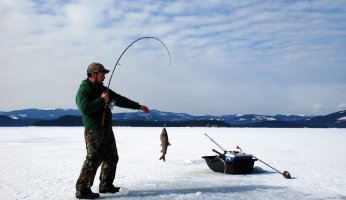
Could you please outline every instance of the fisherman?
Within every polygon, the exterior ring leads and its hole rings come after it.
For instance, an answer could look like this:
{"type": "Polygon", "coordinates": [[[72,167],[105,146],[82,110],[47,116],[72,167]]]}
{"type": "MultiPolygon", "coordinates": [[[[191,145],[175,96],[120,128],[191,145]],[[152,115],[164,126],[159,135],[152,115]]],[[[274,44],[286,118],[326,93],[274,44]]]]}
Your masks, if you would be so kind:
{"type": "Polygon", "coordinates": [[[105,78],[105,74],[109,73],[109,70],[105,69],[103,65],[99,63],[91,63],[87,69],[87,79],[82,81],[76,96],[76,103],[82,114],[83,123],[85,128],[84,132],[87,154],[78,179],[76,185],[76,198],[95,199],[101,196],[97,193],[93,193],[91,190],[96,172],[102,162],[100,177],[99,193],[114,193],[119,192],[120,187],[114,187],[113,182],[115,177],[117,164],[119,158],[118,156],[116,144],[112,128],[112,115],[109,103],[115,101],[115,105],[119,107],[142,110],[143,112],[148,113],[149,111],[148,107],[140,104],[118,94],[109,89],[107,93],[107,87],[103,86],[103,82],[105,78]]]}

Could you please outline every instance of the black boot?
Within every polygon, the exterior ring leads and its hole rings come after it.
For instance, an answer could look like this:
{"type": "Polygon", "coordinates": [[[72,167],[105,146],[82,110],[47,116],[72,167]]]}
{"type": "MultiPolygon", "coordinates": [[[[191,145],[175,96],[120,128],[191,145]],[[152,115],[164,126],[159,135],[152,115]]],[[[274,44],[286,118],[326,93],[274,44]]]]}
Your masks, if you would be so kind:
{"type": "Polygon", "coordinates": [[[76,191],[76,195],[75,193],[76,198],[81,199],[95,199],[100,197],[101,196],[97,193],[93,193],[90,188],[86,188],[76,191]]]}
{"type": "Polygon", "coordinates": [[[101,186],[100,184],[99,188],[99,192],[102,193],[115,193],[119,192],[120,188],[121,187],[114,187],[114,185],[103,185],[101,186]]]}

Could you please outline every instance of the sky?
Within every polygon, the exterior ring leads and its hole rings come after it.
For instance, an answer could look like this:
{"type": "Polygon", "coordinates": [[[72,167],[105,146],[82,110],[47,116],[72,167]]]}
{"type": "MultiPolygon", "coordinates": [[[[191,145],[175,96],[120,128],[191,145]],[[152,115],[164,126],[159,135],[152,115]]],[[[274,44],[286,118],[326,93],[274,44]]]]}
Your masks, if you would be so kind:
{"type": "MultiPolygon", "coordinates": [[[[120,94],[151,108],[163,111],[188,113],[196,115],[217,114],[289,114],[322,115],[346,109],[346,1],[340,0],[279,1],[275,0],[224,1],[220,0],[158,1],[152,0],[130,1],[102,0],[0,0],[0,7],[0,49],[1,69],[0,90],[2,94],[0,100],[0,111],[6,111],[29,108],[49,109],[53,108],[76,109],[75,96],[81,81],[86,78],[86,69],[91,62],[99,62],[112,71],[120,55],[131,42],[143,36],[157,37],[164,42],[170,51],[172,62],[170,65],[167,52],[158,41],[151,39],[140,40],[126,51],[115,70],[109,88],[120,94]]],[[[131,111],[117,108],[113,112],[131,111]]],[[[103,83],[108,86],[110,74],[103,83]]]]}

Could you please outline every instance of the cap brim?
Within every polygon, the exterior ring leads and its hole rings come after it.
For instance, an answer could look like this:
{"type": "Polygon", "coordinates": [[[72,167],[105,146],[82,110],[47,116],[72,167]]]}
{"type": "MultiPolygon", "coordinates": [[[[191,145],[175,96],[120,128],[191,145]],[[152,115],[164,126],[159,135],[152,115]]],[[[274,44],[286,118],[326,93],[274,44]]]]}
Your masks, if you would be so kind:
{"type": "Polygon", "coordinates": [[[110,72],[110,70],[106,69],[104,71],[105,75],[106,74],[110,72]]]}

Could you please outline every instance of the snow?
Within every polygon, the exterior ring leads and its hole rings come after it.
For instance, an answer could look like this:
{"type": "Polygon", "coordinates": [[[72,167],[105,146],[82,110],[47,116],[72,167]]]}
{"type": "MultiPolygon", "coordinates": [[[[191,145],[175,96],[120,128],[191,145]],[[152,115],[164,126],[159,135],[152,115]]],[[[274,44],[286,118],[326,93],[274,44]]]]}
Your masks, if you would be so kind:
{"type": "Polygon", "coordinates": [[[337,119],[337,121],[346,121],[346,116],[344,117],[340,117],[342,118],[337,119]]]}
{"type": "Polygon", "coordinates": [[[26,118],[27,116],[27,114],[17,114],[22,118],[26,118]]]}
{"type": "Polygon", "coordinates": [[[271,117],[266,118],[267,121],[276,121],[276,119],[271,117]]]}
{"type": "Polygon", "coordinates": [[[10,118],[14,119],[18,119],[18,117],[14,115],[11,115],[10,118]]]}
{"type": "MultiPolygon", "coordinates": [[[[346,163],[345,150],[346,133],[345,129],[292,129],[204,128],[175,128],[167,127],[170,143],[165,163],[159,160],[160,154],[160,138],[161,128],[148,128],[114,127],[120,159],[117,170],[115,185],[126,188],[122,193],[101,195],[102,199],[120,199],[124,200],[143,199],[206,199],[210,200],[225,199],[346,199],[346,177],[345,173],[346,163]],[[230,175],[212,172],[200,156],[215,154],[210,150],[217,147],[203,134],[206,133],[225,148],[232,150],[238,145],[247,153],[251,153],[281,171],[288,170],[293,178],[287,179],[258,161],[255,162],[255,173],[247,175],[230,175]]],[[[2,199],[74,199],[75,190],[74,186],[86,154],[82,127],[23,127],[11,128],[0,128],[0,195],[2,199]]],[[[98,192],[98,172],[92,190],[98,192]]]]}

